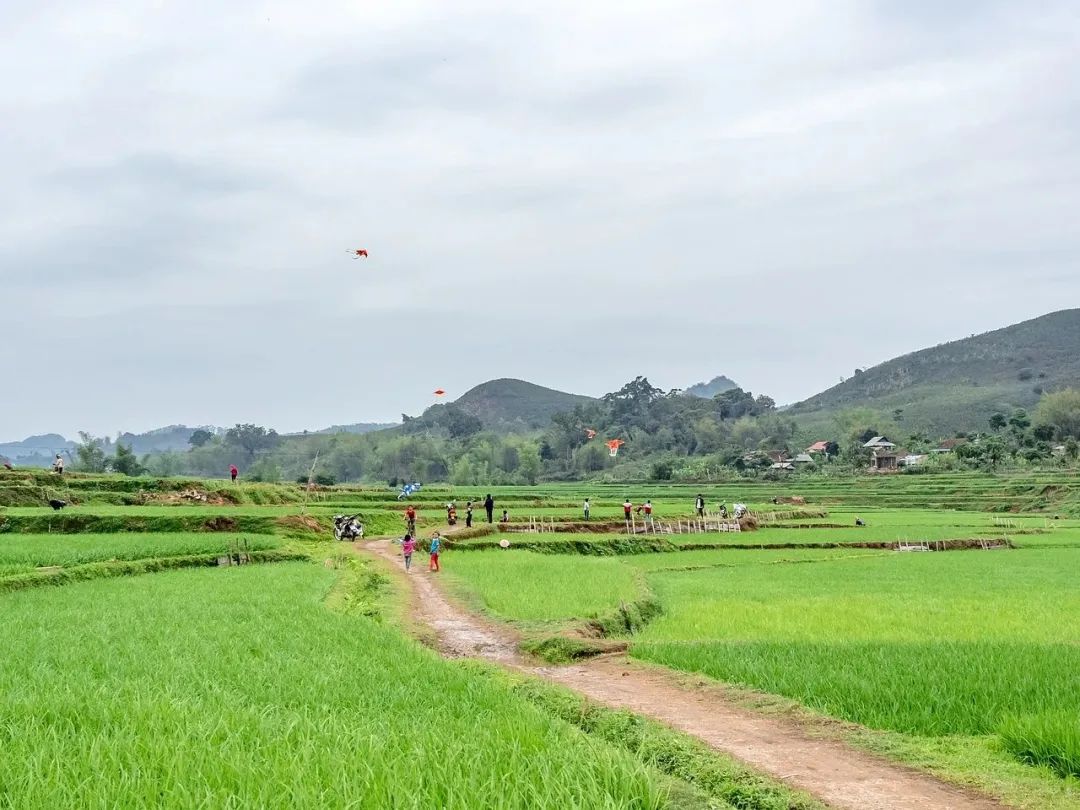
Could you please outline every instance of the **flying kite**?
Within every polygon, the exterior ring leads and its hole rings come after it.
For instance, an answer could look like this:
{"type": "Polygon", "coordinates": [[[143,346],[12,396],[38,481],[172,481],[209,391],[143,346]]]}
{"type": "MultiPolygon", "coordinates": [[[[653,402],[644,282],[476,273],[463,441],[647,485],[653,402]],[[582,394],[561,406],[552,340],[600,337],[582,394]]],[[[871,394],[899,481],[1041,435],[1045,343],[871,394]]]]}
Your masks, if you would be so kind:
{"type": "Polygon", "coordinates": [[[585,433],[588,440],[592,440],[597,434],[596,430],[590,428],[586,428],[585,433]]]}
{"type": "Polygon", "coordinates": [[[398,501],[405,499],[419,491],[423,486],[418,482],[410,483],[404,484],[397,498],[398,501]]]}
{"type": "Polygon", "coordinates": [[[436,397],[442,397],[446,394],[445,390],[444,390],[440,388],[438,389],[437,389],[433,392],[436,397]]]}
{"type": "Polygon", "coordinates": [[[346,251],[355,258],[368,258],[368,251],[365,249],[351,249],[353,250],[346,251]]]}
{"type": "Polygon", "coordinates": [[[620,448],[625,442],[620,439],[614,439],[606,442],[606,444],[609,449],[609,455],[612,457],[616,457],[620,448]]]}

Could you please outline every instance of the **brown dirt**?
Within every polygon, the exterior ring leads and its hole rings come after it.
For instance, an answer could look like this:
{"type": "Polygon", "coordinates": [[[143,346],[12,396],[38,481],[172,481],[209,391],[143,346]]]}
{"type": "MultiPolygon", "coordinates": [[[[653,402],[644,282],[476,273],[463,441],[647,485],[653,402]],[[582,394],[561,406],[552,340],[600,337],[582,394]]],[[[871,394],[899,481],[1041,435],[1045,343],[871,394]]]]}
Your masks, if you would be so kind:
{"type": "MultiPolygon", "coordinates": [[[[766,774],[812,794],[833,807],[854,810],[986,810],[1003,807],[999,802],[851,748],[840,741],[819,738],[791,719],[764,715],[738,705],[719,688],[691,687],[679,684],[675,675],[633,663],[622,656],[606,656],[566,667],[538,667],[520,654],[517,639],[509,630],[468,613],[448,600],[437,584],[437,575],[416,566],[408,579],[412,586],[415,616],[434,629],[440,651],[451,657],[478,657],[561,684],[599,703],[645,715],[688,734],[766,774]]],[[[360,547],[388,561],[401,564],[392,546],[384,541],[369,541],[360,547]]]]}
{"type": "Polygon", "coordinates": [[[302,532],[323,533],[329,530],[314,516],[291,515],[282,517],[277,519],[276,523],[284,529],[302,532]]]}

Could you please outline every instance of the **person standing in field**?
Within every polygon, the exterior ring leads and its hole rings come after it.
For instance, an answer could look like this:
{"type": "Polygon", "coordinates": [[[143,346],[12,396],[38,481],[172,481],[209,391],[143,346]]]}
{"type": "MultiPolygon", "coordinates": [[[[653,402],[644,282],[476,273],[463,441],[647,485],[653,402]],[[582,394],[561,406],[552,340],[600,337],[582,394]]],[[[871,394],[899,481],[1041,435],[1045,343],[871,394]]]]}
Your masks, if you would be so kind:
{"type": "Polygon", "coordinates": [[[62,475],[64,471],[64,462],[63,458],[61,454],[56,454],[56,456],[52,466],[52,471],[57,474],[62,475]]]}
{"type": "Polygon", "coordinates": [[[441,538],[439,532],[435,532],[432,537],[429,552],[430,556],[429,569],[430,572],[440,572],[440,568],[439,557],[441,549],[441,538]]]}
{"type": "Polygon", "coordinates": [[[695,503],[695,508],[698,518],[704,518],[705,514],[705,501],[702,495],[698,493],[695,503]]]}
{"type": "Polygon", "coordinates": [[[473,506],[472,501],[467,501],[466,508],[466,528],[471,528],[473,520],[473,506]]]}
{"type": "Polygon", "coordinates": [[[235,483],[237,479],[238,475],[238,469],[235,464],[230,465],[230,473],[231,481],[235,483]]]}
{"type": "Polygon", "coordinates": [[[583,506],[583,510],[584,520],[589,522],[590,518],[590,503],[589,498],[585,498],[583,506]]]}
{"type": "Polygon", "coordinates": [[[631,522],[633,506],[632,501],[628,498],[626,498],[623,504],[625,523],[629,526],[631,522]]]}
{"type": "Polygon", "coordinates": [[[407,572],[411,571],[411,567],[412,557],[417,544],[411,533],[406,534],[402,543],[402,549],[405,569],[407,572]]]}
{"type": "Polygon", "coordinates": [[[487,517],[487,521],[489,524],[493,523],[494,500],[491,494],[487,494],[484,502],[484,506],[487,517]]]}
{"type": "Polygon", "coordinates": [[[407,531],[408,535],[415,537],[416,531],[416,509],[410,504],[405,511],[405,518],[407,526],[407,531]]]}

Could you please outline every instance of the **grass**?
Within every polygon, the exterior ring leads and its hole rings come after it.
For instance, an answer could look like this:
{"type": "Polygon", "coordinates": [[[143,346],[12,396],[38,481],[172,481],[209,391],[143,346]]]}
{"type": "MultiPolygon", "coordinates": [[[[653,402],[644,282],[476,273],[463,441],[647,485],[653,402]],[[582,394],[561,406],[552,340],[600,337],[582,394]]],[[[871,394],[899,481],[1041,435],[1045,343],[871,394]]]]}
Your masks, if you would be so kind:
{"type": "Polygon", "coordinates": [[[613,559],[574,555],[541,555],[526,551],[493,550],[454,555],[445,562],[445,573],[458,590],[474,596],[485,610],[512,621],[531,622],[547,622],[600,617],[623,602],[633,602],[642,596],[641,585],[633,570],[613,559]]]}
{"type": "Polygon", "coordinates": [[[1022,761],[1029,764],[1048,767],[1063,777],[1080,778],[1080,715],[1066,711],[1056,711],[1030,715],[1007,717],[1000,725],[998,731],[1005,748],[1022,761]]]}
{"type": "Polygon", "coordinates": [[[442,660],[368,618],[331,612],[321,602],[335,579],[331,571],[302,563],[221,570],[172,572],[120,582],[113,580],[8,595],[0,600],[0,623],[21,632],[8,634],[0,667],[0,733],[5,755],[0,760],[0,803],[7,807],[121,806],[234,807],[503,807],[660,808],[667,799],[646,767],[625,753],[589,739],[514,695],[508,688],[442,660]]]}
{"type": "Polygon", "coordinates": [[[26,571],[45,566],[60,566],[65,567],[109,560],[132,560],[205,554],[224,553],[238,544],[253,551],[281,547],[281,538],[268,535],[224,535],[200,533],[175,533],[171,534],[156,534],[0,535],[0,572],[26,571]]]}

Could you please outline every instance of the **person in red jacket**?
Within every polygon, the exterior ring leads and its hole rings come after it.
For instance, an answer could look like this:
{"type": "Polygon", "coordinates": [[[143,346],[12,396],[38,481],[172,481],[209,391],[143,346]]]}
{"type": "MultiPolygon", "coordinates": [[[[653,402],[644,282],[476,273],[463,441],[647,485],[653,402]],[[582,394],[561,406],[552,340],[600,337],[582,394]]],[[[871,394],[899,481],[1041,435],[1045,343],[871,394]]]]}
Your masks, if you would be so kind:
{"type": "Polygon", "coordinates": [[[232,482],[236,482],[238,475],[238,469],[234,464],[230,466],[230,475],[232,482]]]}

